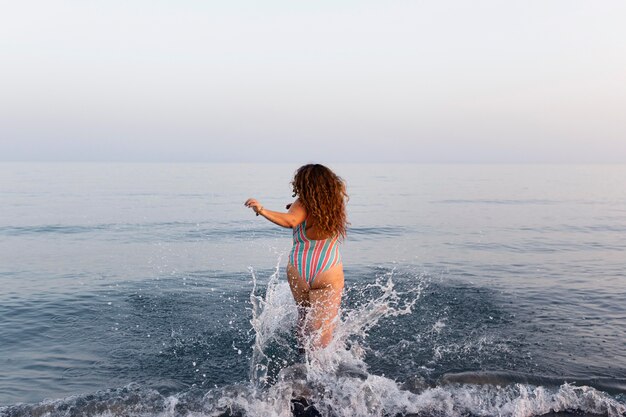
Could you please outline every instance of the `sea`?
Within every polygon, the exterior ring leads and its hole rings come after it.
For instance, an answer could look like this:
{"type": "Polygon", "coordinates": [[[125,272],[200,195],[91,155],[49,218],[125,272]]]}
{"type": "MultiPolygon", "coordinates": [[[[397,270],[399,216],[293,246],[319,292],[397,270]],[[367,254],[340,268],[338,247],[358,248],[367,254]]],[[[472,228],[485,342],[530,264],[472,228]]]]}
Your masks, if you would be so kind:
{"type": "Polygon", "coordinates": [[[296,308],[287,283],[285,270],[291,243],[291,230],[274,225],[245,207],[244,200],[254,196],[267,208],[280,211],[293,200],[290,181],[299,164],[105,163],[0,163],[0,416],[262,416],[456,416],[626,416],[626,165],[327,164],[347,182],[349,229],[341,248],[346,282],[335,336],[328,348],[301,353],[295,335],[296,308]]]}

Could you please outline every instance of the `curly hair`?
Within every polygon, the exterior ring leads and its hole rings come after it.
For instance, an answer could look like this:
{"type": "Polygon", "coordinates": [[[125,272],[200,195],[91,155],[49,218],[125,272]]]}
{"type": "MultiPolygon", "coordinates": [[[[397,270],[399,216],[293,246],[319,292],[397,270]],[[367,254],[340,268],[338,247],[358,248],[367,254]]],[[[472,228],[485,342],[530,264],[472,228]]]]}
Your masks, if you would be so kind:
{"type": "Polygon", "coordinates": [[[294,197],[298,196],[315,226],[324,235],[345,237],[347,225],[346,204],[348,197],[344,180],[328,168],[319,164],[309,164],[301,167],[297,170],[291,183],[294,197]]]}

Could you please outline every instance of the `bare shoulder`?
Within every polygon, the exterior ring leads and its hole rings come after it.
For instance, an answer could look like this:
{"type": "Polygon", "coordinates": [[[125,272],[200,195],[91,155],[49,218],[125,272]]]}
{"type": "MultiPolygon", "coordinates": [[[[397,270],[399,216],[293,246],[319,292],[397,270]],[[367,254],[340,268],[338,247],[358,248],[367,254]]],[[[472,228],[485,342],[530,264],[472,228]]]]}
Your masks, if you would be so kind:
{"type": "Polygon", "coordinates": [[[306,210],[299,198],[292,203],[288,205],[289,207],[288,209],[290,214],[297,214],[304,213],[306,216],[306,210]]]}
{"type": "Polygon", "coordinates": [[[294,222],[294,226],[303,222],[307,218],[307,213],[305,208],[300,199],[296,199],[293,203],[290,204],[288,210],[288,214],[291,215],[294,222]]]}
{"type": "Polygon", "coordinates": [[[289,205],[292,207],[300,208],[304,209],[304,206],[299,198],[297,198],[294,202],[289,205]]]}

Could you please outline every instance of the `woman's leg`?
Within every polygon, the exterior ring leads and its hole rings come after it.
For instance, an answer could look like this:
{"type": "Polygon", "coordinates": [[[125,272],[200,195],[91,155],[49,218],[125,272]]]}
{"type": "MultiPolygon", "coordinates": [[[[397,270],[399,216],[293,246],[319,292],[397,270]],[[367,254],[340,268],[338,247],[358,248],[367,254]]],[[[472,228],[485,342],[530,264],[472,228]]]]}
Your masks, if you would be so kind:
{"type": "Polygon", "coordinates": [[[318,337],[314,342],[314,346],[319,347],[326,347],[332,339],[333,332],[336,325],[336,320],[340,306],[344,282],[343,266],[340,264],[329,269],[317,275],[313,281],[308,294],[308,302],[311,308],[310,309],[308,320],[308,330],[318,337]]]}
{"type": "Polygon", "coordinates": [[[297,334],[300,342],[304,341],[307,313],[310,305],[309,298],[309,293],[310,289],[309,285],[304,278],[301,277],[297,269],[292,264],[288,264],[287,269],[287,274],[288,280],[292,294],[297,305],[298,311],[297,334]]]}

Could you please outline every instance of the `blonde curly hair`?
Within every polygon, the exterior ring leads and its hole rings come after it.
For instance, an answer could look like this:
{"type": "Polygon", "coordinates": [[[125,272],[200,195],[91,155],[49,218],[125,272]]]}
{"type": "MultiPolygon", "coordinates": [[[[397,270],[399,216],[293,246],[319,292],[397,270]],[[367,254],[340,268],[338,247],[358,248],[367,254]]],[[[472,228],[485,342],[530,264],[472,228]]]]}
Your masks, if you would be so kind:
{"type": "Polygon", "coordinates": [[[291,183],[294,197],[298,197],[305,208],[309,217],[322,234],[332,236],[339,236],[345,239],[347,226],[346,205],[348,198],[345,181],[328,168],[320,164],[309,164],[301,167],[297,170],[291,183]]]}

